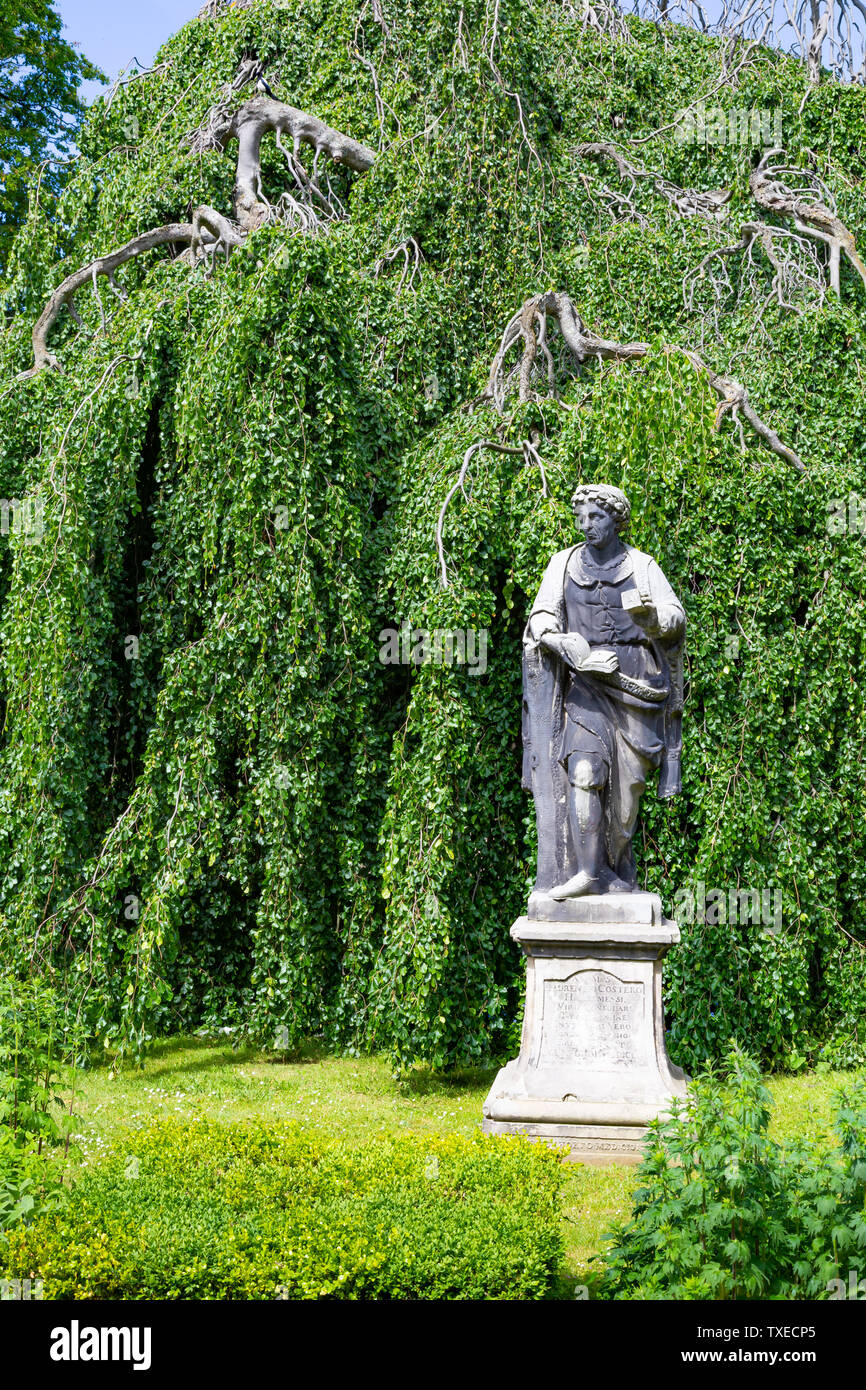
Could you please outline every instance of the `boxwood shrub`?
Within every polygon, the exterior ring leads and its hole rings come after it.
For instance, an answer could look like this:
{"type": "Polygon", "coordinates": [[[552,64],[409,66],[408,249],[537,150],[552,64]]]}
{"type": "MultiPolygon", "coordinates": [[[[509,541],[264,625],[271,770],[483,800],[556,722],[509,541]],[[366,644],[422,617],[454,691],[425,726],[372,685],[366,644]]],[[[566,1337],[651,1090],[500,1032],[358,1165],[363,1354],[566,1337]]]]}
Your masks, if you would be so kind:
{"type": "Polygon", "coordinates": [[[200,1122],[162,1122],[130,1135],[129,1148],[83,1169],[62,1211],[10,1230],[0,1241],[0,1270],[8,1277],[41,1277],[46,1299],[540,1299],[554,1294],[562,1253],[559,1210],[561,1157],[543,1146],[519,1139],[408,1136],[378,1139],[355,1148],[290,1124],[200,1122]]]}

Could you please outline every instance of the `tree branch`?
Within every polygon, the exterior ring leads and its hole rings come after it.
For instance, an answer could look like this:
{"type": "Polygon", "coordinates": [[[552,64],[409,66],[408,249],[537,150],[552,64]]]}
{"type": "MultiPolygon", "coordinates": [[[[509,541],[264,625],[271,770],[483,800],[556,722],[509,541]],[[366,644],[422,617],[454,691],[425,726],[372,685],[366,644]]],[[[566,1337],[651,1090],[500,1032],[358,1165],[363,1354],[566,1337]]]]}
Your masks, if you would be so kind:
{"type": "Polygon", "coordinates": [[[28,379],[46,367],[57,369],[60,365],[57,359],[48,349],[47,338],[63,307],[71,303],[76,292],[102,275],[111,277],[120,265],[158,246],[175,243],[191,243],[194,235],[193,223],[169,223],[133,238],[122,246],[89,262],[66,277],[52,294],[32,330],[34,365],[18,375],[18,380],[28,379]]]}
{"type": "Polygon", "coordinates": [[[248,233],[273,217],[299,222],[305,230],[314,231],[326,220],[343,215],[342,205],[327,180],[327,192],[318,184],[317,165],[321,154],[360,173],[373,167],[375,152],[316,118],[269,96],[255,96],[232,114],[228,106],[233,93],[262,75],[262,63],[248,57],[239,66],[235,79],[224,87],[221,99],[212,109],[203,125],[188,139],[194,152],[224,148],[232,140],[239,142],[234,192],[236,224],[212,207],[196,207],[191,223],[171,223],[134,237],[122,247],[97,258],[70,274],[53,293],[32,329],[34,364],[17,379],[28,379],[46,367],[59,368],[58,359],[48,350],[47,337],[65,304],[79,323],[73,296],[90,281],[96,296],[104,329],[105,317],[97,286],[98,276],[106,276],[115,292],[123,296],[113,277],[118,266],[160,245],[181,242],[189,244],[192,264],[201,255],[211,255],[211,275],[220,250],[227,260],[232,250],[242,245],[248,233]],[[267,132],[273,132],[300,192],[300,200],[285,191],[274,209],[264,196],[261,177],[261,141],[267,132]],[[301,143],[310,144],[315,151],[312,174],[308,174],[297,158],[301,143]],[[280,140],[286,133],[293,139],[293,153],[285,149],[280,140]]]}
{"type": "Polygon", "coordinates": [[[706,191],[683,189],[662,176],[631,163],[614,145],[603,142],[581,144],[573,148],[573,153],[579,156],[593,158],[608,158],[614,162],[622,179],[630,179],[633,183],[640,179],[649,180],[657,191],[673,206],[680,217],[699,216],[719,220],[727,215],[726,205],[732,196],[731,190],[725,189],[706,191]]]}
{"type": "Polygon", "coordinates": [[[843,251],[866,287],[866,265],[857,251],[853,234],[838,217],[832,195],[820,180],[804,171],[769,165],[769,161],[782,150],[776,149],[766,150],[749,179],[749,187],[755,200],[763,210],[792,219],[797,230],[827,244],[830,249],[830,288],[840,297],[839,260],[843,251]],[[791,188],[783,176],[795,175],[806,183],[807,188],[791,188]]]}
{"type": "MultiPolygon", "coordinates": [[[[531,385],[539,347],[546,339],[548,317],[555,319],[565,343],[579,366],[589,358],[624,361],[645,357],[651,346],[643,342],[618,343],[598,337],[585,326],[569,296],[562,292],[548,292],[529,299],[507,325],[492,365],[485,398],[492,400],[497,410],[502,414],[506,394],[515,370],[505,371],[505,360],[509,351],[522,339],[523,349],[519,364],[518,398],[522,402],[540,398],[531,385]]],[[[805,471],[802,461],[754,411],[745,388],[735,380],[713,371],[694,350],[672,346],[663,348],[666,353],[682,352],[697,370],[703,373],[719,398],[713,427],[718,430],[726,413],[739,424],[740,414],[771,450],[800,471],[805,471]]],[[[548,359],[548,397],[555,397],[555,386],[550,384],[548,359]]]]}

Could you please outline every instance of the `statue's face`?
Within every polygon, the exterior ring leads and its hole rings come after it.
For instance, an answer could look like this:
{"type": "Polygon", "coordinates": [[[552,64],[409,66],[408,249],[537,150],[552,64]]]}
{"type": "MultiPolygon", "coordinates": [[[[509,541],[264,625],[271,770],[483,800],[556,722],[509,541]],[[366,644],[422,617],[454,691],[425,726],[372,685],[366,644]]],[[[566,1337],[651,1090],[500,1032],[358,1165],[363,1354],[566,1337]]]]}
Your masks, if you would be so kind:
{"type": "Polygon", "coordinates": [[[577,508],[577,524],[590,545],[601,548],[609,544],[618,534],[615,520],[611,513],[594,502],[580,502],[577,508]]]}

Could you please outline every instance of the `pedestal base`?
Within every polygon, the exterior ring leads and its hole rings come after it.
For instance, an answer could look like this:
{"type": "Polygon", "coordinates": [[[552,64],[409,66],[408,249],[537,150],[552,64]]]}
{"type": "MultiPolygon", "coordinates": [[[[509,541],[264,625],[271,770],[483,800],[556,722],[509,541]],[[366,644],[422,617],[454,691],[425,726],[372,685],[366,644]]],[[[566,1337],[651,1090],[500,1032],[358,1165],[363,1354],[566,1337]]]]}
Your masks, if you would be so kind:
{"type": "Polygon", "coordinates": [[[639,1163],[649,1121],[665,1111],[674,1097],[686,1095],[686,1076],[666,1055],[661,989],[663,955],[680,939],[677,924],[664,918],[658,896],[644,893],[592,896],[557,903],[544,894],[533,893],[527,915],[518,919],[510,933],[527,955],[526,1005],[520,1055],[500,1071],[485,1102],[482,1129],[487,1134],[522,1133],[568,1147],[570,1158],[589,1163],[639,1163]]]}

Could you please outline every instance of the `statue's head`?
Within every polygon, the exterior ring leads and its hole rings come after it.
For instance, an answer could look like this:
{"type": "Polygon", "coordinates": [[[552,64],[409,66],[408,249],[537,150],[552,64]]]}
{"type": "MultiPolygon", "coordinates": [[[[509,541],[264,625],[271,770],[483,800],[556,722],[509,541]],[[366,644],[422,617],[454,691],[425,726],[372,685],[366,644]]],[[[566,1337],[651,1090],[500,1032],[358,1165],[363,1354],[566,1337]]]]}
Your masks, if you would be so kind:
{"type": "Polygon", "coordinates": [[[624,493],[616,486],[600,484],[580,484],[570,500],[578,526],[592,545],[603,545],[626,530],[630,519],[630,504],[624,493]]]}

